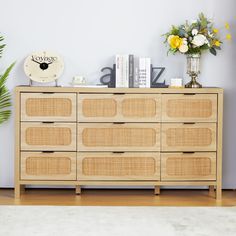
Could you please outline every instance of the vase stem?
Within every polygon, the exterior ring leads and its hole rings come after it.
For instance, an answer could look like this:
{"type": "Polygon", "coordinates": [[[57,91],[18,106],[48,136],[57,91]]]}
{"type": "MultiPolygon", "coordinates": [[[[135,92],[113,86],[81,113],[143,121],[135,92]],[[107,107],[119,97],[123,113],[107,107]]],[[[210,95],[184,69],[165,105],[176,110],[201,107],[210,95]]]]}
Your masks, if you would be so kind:
{"type": "Polygon", "coordinates": [[[191,78],[191,81],[184,86],[187,88],[201,88],[202,86],[201,84],[197,82],[198,73],[199,75],[200,73],[200,54],[192,54],[187,56],[187,75],[188,73],[191,78]]]}

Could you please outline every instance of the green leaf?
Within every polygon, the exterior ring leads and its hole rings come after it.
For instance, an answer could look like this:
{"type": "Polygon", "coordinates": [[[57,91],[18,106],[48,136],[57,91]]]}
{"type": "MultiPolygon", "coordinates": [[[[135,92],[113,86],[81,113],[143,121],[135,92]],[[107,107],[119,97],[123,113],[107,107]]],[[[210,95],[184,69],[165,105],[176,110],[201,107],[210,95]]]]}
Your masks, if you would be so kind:
{"type": "Polygon", "coordinates": [[[11,112],[10,110],[3,110],[5,111],[0,111],[0,124],[6,121],[10,118],[11,112]]]}
{"type": "MultiPolygon", "coordinates": [[[[14,62],[7,68],[3,74],[4,75],[0,75],[0,124],[6,121],[10,118],[11,112],[8,108],[11,106],[11,95],[9,91],[5,85],[7,79],[12,69],[15,64],[15,62],[14,62]]],[[[0,37],[0,42],[2,38],[3,37],[0,37]]],[[[0,51],[1,53],[1,49],[0,51]]]]}
{"type": "Polygon", "coordinates": [[[0,81],[0,88],[4,85],[12,69],[15,64],[15,62],[11,64],[6,70],[2,76],[1,74],[0,81]]]}
{"type": "Polygon", "coordinates": [[[217,54],[216,49],[212,47],[213,48],[208,49],[210,50],[210,54],[211,52],[215,57],[217,54]]]}

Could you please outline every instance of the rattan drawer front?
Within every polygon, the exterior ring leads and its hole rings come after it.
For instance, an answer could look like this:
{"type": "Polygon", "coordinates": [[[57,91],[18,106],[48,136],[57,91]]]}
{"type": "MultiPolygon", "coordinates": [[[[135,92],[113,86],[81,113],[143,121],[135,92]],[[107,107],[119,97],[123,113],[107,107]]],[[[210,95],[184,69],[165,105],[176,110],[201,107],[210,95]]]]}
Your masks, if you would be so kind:
{"type": "Polygon", "coordinates": [[[40,150],[45,151],[43,150],[68,151],[76,151],[76,124],[70,123],[52,123],[45,124],[47,123],[25,122],[21,122],[21,150],[40,150]]]}
{"type": "Polygon", "coordinates": [[[163,94],[162,97],[162,121],[166,122],[167,121],[172,122],[170,121],[177,122],[175,121],[184,122],[190,121],[199,122],[217,122],[217,94],[195,94],[191,95],[179,94],[163,94]]]}
{"type": "Polygon", "coordinates": [[[77,179],[80,180],[160,180],[160,155],[158,152],[154,153],[133,153],[131,152],[127,153],[123,153],[97,152],[83,152],[77,154],[77,179]]]}
{"type": "Polygon", "coordinates": [[[141,151],[155,151],[160,150],[160,123],[152,123],[148,124],[144,123],[135,124],[131,123],[121,124],[101,124],[97,123],[93,124],[91,123],[83,124],[79,123],[78,126],[78,151],[141,151]]]}
{"type": "Polygon", "coordinates": [[[212,152],[198,152],[194,153],[165,153],[161,154],[161,181],[175,181],[181,180],[185,181],[209,180],[216,180],[216,153],[212,152]]]}
{"type": "Polygon", "coordinates": [[[163,123],[162,126],[162,139],[161,137],[162,143],[162,151],[216,151],[216,123],[197,123],[193,124],[173,123],[163,123]]]}
{"type": "Polygon", "coordinates": [[[53,153],[31,152],[21,152],[21,179],[24,180],[76,180],[76,152],[57,152],[53,153]]]}
{"type": "Polygon", "coordinates": [[[21,93],[21,121],[51,121],[76,122],[76,93],[51,93],[53,94],[47,93],[21,93]]]}
{"type": "Polygon", "coordinates": [[[112,94],[78,94],[78,121],[81,122],[156,122],[160,121],[161,103],[159,94],[124,94],[120,95],[112,94]]]}

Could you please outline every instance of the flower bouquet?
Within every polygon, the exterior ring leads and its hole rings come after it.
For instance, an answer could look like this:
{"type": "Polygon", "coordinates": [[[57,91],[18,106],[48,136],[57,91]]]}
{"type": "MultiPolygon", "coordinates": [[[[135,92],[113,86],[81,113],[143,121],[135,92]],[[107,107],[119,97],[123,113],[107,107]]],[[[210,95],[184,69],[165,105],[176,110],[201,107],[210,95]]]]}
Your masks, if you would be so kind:
{"type": "Polygon", "coordinates": [[[173,26],[169,32],[165,34],[165,42],[169,47],[168,53],[172,53],[174,54],[178,52],[187,55],[187,65],[188,67],[187,72],[192,79],[190,83],[185,86],[187,87],[202,87],[196,80],[197,77],[200,72],[200,56],[203,51],[209,50],[213,55],[217,55],[217,50],[220,50],[222,42],[219,38],[218,33],[218,29],[214,27],[213,23],[205,17],[203,13],[200,13],[198,19],[194,21],[190,22],[186,21],[186,23],[179,26],[173,26]]]}

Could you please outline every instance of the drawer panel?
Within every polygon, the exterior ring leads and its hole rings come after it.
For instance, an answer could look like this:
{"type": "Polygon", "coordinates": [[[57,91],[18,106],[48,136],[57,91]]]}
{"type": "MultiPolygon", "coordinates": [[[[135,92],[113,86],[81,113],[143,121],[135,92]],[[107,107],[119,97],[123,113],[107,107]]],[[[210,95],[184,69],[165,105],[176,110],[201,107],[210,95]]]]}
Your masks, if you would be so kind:
{"type": "Polygon", "coordinates": [[[24,180],[76,180],[76,152],[57,152],[53,153],[33,152],[21,152],[21,179],[24,180]]]}
{"type": "Polygon", "coordinates": [[[70,123],[47,123],[25,122],[21,122],[21,150],[39,150],[46,151],[44,150],[67,151],[76,151],[76,124],[70,123]]]}
{"type": "Polygon", "coordinates": [[[143,123],[135,124],[131,123],[119,124],[107,124],[91,123],[83,124],[79,123],[78,126],[78,151],[138,151],[155,151],[160,150],[160,123],[153,123],[147,124],[143,123]]]}
{"type": "Polygon", "coordinates": [[[160,121],[161,103],[159,94],[124,94],[120,95],[112,94],[78,94],[78,121],[81,122],[138,122],[155,122],[160,121]]]}
{"type": "Polygon", "coordinates": [[[21,93],[21,120],[24,121],[61,121],[66,122],[64,121],[76,122],[76,93],[21,93]]]}
{"type": "Polygon", "coordinates": [[[195,123],[191,124],[177,123],[162,123],[162,151],[216,151],[216,123],[195,123]]]}
{"type": "Polygon", "coordinates": [[[185,122],[189,121],[200,122],[217,122],[217,94],[195,94],[191,95],[187,94],[163,94],[162,97],[162,121],[167,122],[185,122]]]}
{"type": "Polygon", "coordinates": [[[216,180],[216,153],[212,152],[198,152],[194,153],[165,153],[161,154],[161,181],[175,181],[181,180],[185,181],[198,180],[216,180]]]}
{"type": "Polygon", "coordinates": [[[156,152],[157,153],[131,153],[133,152],[125,153],[114,153],[106,152],[100,153],[92,152],[83,152],[77,154],[77,180],[160,180],[160,154],[156,152]]]}

